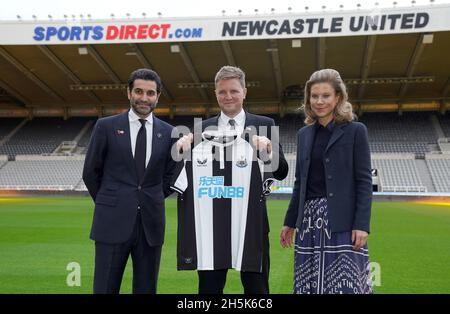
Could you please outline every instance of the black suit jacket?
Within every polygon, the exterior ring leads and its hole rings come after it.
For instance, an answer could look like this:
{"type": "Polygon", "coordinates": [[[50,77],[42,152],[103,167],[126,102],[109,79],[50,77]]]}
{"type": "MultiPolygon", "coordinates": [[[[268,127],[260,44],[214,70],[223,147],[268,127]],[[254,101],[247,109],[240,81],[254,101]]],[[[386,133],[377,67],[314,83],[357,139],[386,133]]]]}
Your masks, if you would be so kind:
{"type": "Polygon", "coordinates": [[[95,203],[94,214],[90,238],[96,241],[113,244],[127,241],[131,235],[137,215],[137,211],[140,210],[147,240],[151,246],[162,245],[164,240],[165,222],[165,213],[164,200],[171,192],[169,185],[175,163],[171,157],[171,147],[175,140],[171,138],[172,126],[153,116],[152,152],[145,174],[141,182],[139,182],[132,153],[128,111],[118,115],[99,119],[95,125],[86,156],[83,172],[83,179],[90,194],[95,203]]]}
{"type": "MultiPolygon", "coordinates": [[[[276,125],[275,124],[274,120],[268,117],[252,114],[245,111],[246,116],[244,129],[251,128],[256,131],[256,135],[265,136],[271,140],[276,138],[279,139],[278,134],[272,134],[272,132],[276,132],[276,129],[272,130],[271,127],[276,125]]],[[[272,170],[274,178],[281,181],[281,180],[285,179],[288,173],[288,164],[283,153],[281,145],[278,140],[278,143],[273,142],[272,144],[273,150],[272,161],[278,160],[278,166],[272,170]]],[[[219,115],[203,121],[202,124],[202,130],[203,132],[206,128],[213,129],[218,127],[219,115]]],[[[263,228],[266,232],[270,232],[266,205],[264,201],[263,208],[265,213],[264,218],[263,228]]],[[[251,138],[247,138],[248,141],[251,141],[251,138]]]]}
{"type": "MultiPolygon", "coordinates": [[[[367,130],[364,124],[357,122],[336,124],[324,154],[323,161],[325,172],[329,218],[332,232],[339,232],[355,230],[362,230],[370,232],[370,225],[372,190],[371,162],[367,130]]],[[[306,195],[309,169],[311,160],[310,156],[315,134],[313,125],[308,125],[299,130],[297,140],[296,173],[293,194],[285,218],[284,225],[300,228],[303,220],[303,210],[306,195]]]]}

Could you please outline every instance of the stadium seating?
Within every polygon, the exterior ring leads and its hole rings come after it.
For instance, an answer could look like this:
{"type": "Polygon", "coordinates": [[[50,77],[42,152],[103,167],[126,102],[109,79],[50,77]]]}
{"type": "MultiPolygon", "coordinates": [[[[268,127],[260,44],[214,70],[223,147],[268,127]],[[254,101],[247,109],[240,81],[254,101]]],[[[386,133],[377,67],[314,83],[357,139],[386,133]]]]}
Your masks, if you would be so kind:
{"type": "Polygon", "coordinates": [[[1,169],[0,182],[0,188],[9,188],[13,189],[17,188],[26,189],[62,189],[71,190],[80,182],[84,160],[81,159],[79,160],[19,160],[7,162],[1,169]]]}
{"type": "Polygon", "coordinates": [[[437,193],[438,192],[450,192],[450,156],[446,156],[445,158],[432,158],[427,156],[426,161],[437,193]]]}
{"type": "Polygon", "coordinates": [[[421,179],[415,163],[414,156],[408,156],[404,155],[405,157],[393,155],[388,155],[381,157],[377,157],[373,156],[372,161],[372,168],[378,170],[378,173],[380,185],[383,192],[426,192],[426,188],[421,179]]]}
{"type": "Polygon", "coordinates": [[[376,142],[370,141],[369,146],[372,153],[414,153],[419,156],[423,156],[429,151],[427,143],[401,142],[376,142]]]}
{"type": "Polygon", "coordinates": [[[431,124],[430,118],[431,114],[426,112],[405,112],[401,116],[396,113],[366,113],[358,119],[367,126],[371,140],[378,142],[436,142],[436,134],[431,124]]]}
{"type": "Polygon", "coordinates": [[[429,144],[436,144],[438,137],[433,127],[430,119],[431,115],[430,113],[407,112],[400,116],[396,113],[367,113],[358,119],[367,126],[368,130],[371,151],[374,153],[414,153],[423,158],[424,154],[430,151],[429,144]]]}
{"type": "Polygon", "coordinates": [[[280,129],[280,141],[282,145],[284,153],[296,153],[297,143],[297,131],[304,126],[304,116],[300,114],[294,115],[287,115],[283,118],[275,119],[277,124],[280,129]]]}
{"type": "Polygon", "coordinates": [[[65,121],[60,118],[37,118],[28,122],[8,141],[4,145],[0,146],[0,154],[6,154],[10,156],[20,155],[49,154],[55,150],[62,141],[72,141],[89,119],[83,118],[73,118],[65,121]]]}
{"type": "MultiPolygon", "coordinates": [[[[423,183],[415,163],[414,155],[404,155],[390,154],[388,155],[374,154],[372,160],[372,168],[378,169],[379,182],[380,190],[387,192],[425,192],[427,189],[423,183]]],[[[282,187],[292,187],[295,180],[295,154],[287,154],[286,156],[289,167],[289,172],[287,178],[281,182],[277,182],[276,185],[282,187]]],[[[450,188],[446,190],[450,192],[450,188]]]]}
{"type": "Polygon", "coordinates": [[[284,180],[280,182],[276,182],[276,185],[282,187],[291,187],[294,185],[295,179],[295,173],[296,161],[295,157],[297,157],[293,154],[286,154],[285,156],[287,160],[289,169],[288,175],[284,180]]]}
{"type": "Polygon", "coordinates": [[[92,124],[80,139],[78,142],[78,146],[83,147],[87,147],[89,143],[90,137],[94,127],[95,123],[93,124],[92,124]]]}
{"type": "Polygon", "coordinates": [[[440,124],[442,129],[444,133],[447,138],[450,138],[450,113],[445,114],[447,115],[441,116],[443,115],[438,115],[440,124]]]}
{"type": "Polygon", "coordinates": [[[93,128],[95,125],[95,123],[93,123],[83,135],[78,142],[77,146],[80,148],[79,151],[80,154],[85,154],[87,150],[87,146],[88,146],[93,129],[93,128]]]}
{"type": "MultiPolygon", "coordinates": [[[[450,137],[450,115],[442,116],[436,113],[408,113],[399,116],[395,113],[366,113],[358,120],[367,125],[369,134],[369,143],[372,154],[372,167],[378,169],[379,177],[379,186],[381,191],[416,192],[450,192],[450,156],[441,153],[437,144],[437,133],[450,137]],[[441,126],[442,130],[436,133],[432,119],[441,126]],[[433,114],[438,118],[430,119],[433,114]]],[[[17,160],[7,162],[7,156],[0,156],[0,188],[32,187],[36,189],[56,188],[83,191],[87,191],[81,177],[84,156],[94,125],[93,123],[84,134],[79,133],[91,118],[75,118],[65,121],[59,118],[38,118],[28,122],[8,141],[0,149],[0,155],[17,156],[17,160]],[[52,153],[62,141],[73,140],[80,136],[77,149],[74,156],[57,160],[52,156],[25,157],[20,155],[52,153]]],[[[281,182],[277,182],[277,187],[292,187],[295,179],[296,138],[297,130],[304,126],[302,114],[289,114],[282,118],[273,117],[280,128],[280,138],[289,167],[288,177],[281,182]]],[[[23,119],[1,119],[0,136],[7,136],[23,119]]],[[[192,129],[194,124],[193,117],[176,117],[173,121],[166,117],[161,118],[173,125],[185,125],[192,129]]]]}
{"type": "Polygon", "coordinates": [[[13,129],[19,125],[19,123],[24,119],[16,118],[3,118],[5,119],[0,119],[0,141],[10,133],[13,129]]]}
{"type": "Polygon", "coordinates": [[[3,166],[4,165],[6,164],[8,160],[8,156],[4,156],[0,155],[0,171],[3,166]]]}

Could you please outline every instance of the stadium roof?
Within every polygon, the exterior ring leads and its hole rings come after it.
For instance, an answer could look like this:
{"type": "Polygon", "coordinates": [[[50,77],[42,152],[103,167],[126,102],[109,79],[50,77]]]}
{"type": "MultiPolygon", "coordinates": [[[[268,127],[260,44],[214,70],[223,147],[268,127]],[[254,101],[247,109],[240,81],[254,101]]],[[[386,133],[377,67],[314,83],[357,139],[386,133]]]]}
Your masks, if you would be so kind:
{"type": "Polygon", "coordinates": [[[275,113],[283,112],[283,107],[296,108],[303,97],[303,85],[314,70],[325,68],[333,68],[339,71],[348,84],[350,100],[353,104],[362,104],[365,109],[378,105],[378,110],[383,110],[382,104],[434,104],[444,112],[449,105],[450,93],[450,5],[372,12],[340,12],[303,15],[238,17],[226,18],[161,20],[148,22],[143,20],[124,21],[46,22],[39,21],[29,22],[0,23],[0,80],[0,111],[18,108],[91,108],[95,111],[102,107],[123,108],[127,106],[126,84],[129,73],[138,68],[145,67],[155,69],[163,79],[164,89],[159,106],[167,114],[208,114],[209,110],[216,107],[213,79],[218,69],[224,65],[236,65],[245,70],[248,87],[247,104],[257,106],[265,104],[263,111],[275,113]],[[170,30],[182,30],[178,39],[170,30]],[[360,30],[355,30],[360,17],[362,22],[360,30]]]}

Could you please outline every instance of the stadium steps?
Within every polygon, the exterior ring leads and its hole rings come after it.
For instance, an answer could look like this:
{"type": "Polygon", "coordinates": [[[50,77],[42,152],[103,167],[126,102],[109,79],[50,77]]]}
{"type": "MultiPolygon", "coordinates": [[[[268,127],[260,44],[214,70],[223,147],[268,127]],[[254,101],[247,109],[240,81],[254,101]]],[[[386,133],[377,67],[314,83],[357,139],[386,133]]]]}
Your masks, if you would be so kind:
{"type": "Polygon", "coordinates": [[[445,134],[442,128],[438,118],[435,114],[433,114],[430,116],[430,120],[435,130],[438,139],[439,138],[444,138],[445,136],[445,134]]]}
{"type": "Polygon", "coordinates": [[[442,152],[446,154],[450,154],[450,138],[442,138],[438,139],[438,146],[441,152],[442,152]]]}
{"type": "Polygon", "coordinates": [[[74,190],[77,191],[87,191],[86,185],[85,184],[83,180],[84,179],[80,179],[80,180],[75,186],[74,190]]]}
{"type": "Polygon", "coordinates": [[[1,146],[10,140],[23,126],[27,123],[28,119],[25,119],[19,123],[9,134],[0,140],[0,146],[1,146]]]}
{"type": "Polygon", "coordinates": [[[446,112],[448,113],[445,115],[439,115],[439,117],[440,125],[444,133],[444,137],[450,138],[450,112],[446,112]]]}
{"type": "Polygon", "coordinates": [[[95,120],[90,120],[86,122],[86,123],[75,138],[72,140],[78,143],[83,137],[85,134],[90,128],[93,125],[94,121],[95,120]]]}
{"type": "Polygon", "coordinates": [[[427,192],[436,192],[436,189],[433,183],[432,177],[431,176],[430,171],[425,160],[423,159],[416,159],[415,162],[419,175],[423,185],[427,186],[427,192]]]}
{"type": "Polygon", "coordinates": [[[427,156],[426,161],[432,177],[437,192],[450,192],[450,156],[440,155],[442,156],[427,156]]]}

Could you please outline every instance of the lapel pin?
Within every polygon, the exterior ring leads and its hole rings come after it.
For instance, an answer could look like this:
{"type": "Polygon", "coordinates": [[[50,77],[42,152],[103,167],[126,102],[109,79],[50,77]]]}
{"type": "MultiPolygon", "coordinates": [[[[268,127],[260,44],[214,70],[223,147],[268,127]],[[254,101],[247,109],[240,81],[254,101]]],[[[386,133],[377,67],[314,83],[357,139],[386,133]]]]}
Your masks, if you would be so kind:
{"type": "Polygon", "coordinates": [[[162,137],[162,134],[161,133],[157,133],[157,137],[160,138],[162,137]]]}
{"type": "Polygon", "coordinates": [[[121,135],[125,134],[125,131],[123,130],[117,130],[117,134],[121,135]]]}

